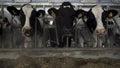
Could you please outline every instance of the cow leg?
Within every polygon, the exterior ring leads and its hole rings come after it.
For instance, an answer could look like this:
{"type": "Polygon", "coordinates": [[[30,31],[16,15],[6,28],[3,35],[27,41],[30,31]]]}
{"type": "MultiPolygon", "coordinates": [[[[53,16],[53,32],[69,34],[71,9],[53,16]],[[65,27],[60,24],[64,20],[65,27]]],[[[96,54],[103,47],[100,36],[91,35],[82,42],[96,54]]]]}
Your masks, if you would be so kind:
{"type": "Polygon", "coordinates": [[[97,40],[98,44],[97,44],[99,48],[100,46],[100,49],[103,45],[103,38],[102,37],[98,37],[98,42],[97,40]]]}
{"type": "MultiPolygon", "coordinates": [[[[70,45],[69,41],[69,37],[68,36],[65,38],[66,42],[65,40],[66,45],[65,43],[66,47],[68,47],[70,46],[69,43],[70,45]]],[[[63,40],[63,42],[64,42],[64,41],[63,40]]]]}
{"type": "Polygon", "coordinates": [[[93,47],[97,47],[97,44],[98,40],[96,35],[93,35],[94,40],[93,43],[93,47]]]}
{"type": "Polygon", "coordinates": [[[32,41],[31,37],[25,37],[24,44],[24,48],[28,48],[32,47],[32,41]]]}
{"type": "Polygon", "coordinates": [[[43,37],[42,36],[38,36],[38,37],[36,41],[37,41],[36,48],[38,47],[38,48],[45,47],[43,46],[43,37]],[[38,41],[37,41],[38,40],[38,41]]]}
{"type": "Polygon", "coordinates": [[[72,37],[68,37],[68,47],[71,47],[71,43],[72,41],[71,42],[72,37]]]}
{"type": "Polygon", "coordinates": [[[77,32],[78,32],[77,35],[77,39],[78,47],[82,47],[83,49],[84,45],[84,41],[83,36],[80,29],[78,29],[77,32]]]}
{"type": "Polygon", "coordinates": [[[51,28],[49,31],[50,35],[50,43],[52,47],[56,47],[57,46],[57,42],[56,35],[55,28],[51,28]]]}
{"type": "Polygon", "coordinates": [[[49,29],[45,28],[44,27],[43,32],[42,42],[43,46],[41,47],[49,47],[48,43],[49,37],[49,29]]]}
{"type": "Polygon", "coordinates": [[[84,48],[84,40],[81,36],[79,39],[79,41],[80,47],[84,48]]]}
{"type": "Polygon", "coordinates": [[[62,43],[63,47],[67,46],[65,47],[71,47],[71,44],[72,40],[71,42],[72,37],[66,36],[64,37],[63,38],[62,43]]]}
{"type": "Polygon", "coordinates": [[[57,28],[57,34],[59,43],[59,47],[63,47],[63,43],[62,40],[63,42],[63,37],[62,33],[61,28],[57,28]]]}
{"type": "Polygon", "coordinates": [[[66,43],[68,46],[68,38],[66,36],[62,36],[62,45],[60,46],[65,47],[66,43]]]}
{"type": "Polygon", "coordinates": [[[98,36],[94,36],[95,42],[94,43],[94,47],[103,47],[104,39],[103,38],[98,36]]]}

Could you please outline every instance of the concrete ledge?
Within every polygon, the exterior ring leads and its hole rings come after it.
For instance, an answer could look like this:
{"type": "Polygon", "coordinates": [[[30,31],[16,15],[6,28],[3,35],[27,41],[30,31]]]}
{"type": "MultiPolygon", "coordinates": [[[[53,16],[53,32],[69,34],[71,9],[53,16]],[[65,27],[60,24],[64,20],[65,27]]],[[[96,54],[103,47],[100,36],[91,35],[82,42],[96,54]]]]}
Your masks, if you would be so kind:
{"type": "Polygon", "coordinates": [[[120,48],[46,48],[32,49],[28,48],[30,49],[0,49],[0,58],[15,59],[22,55],[30,56],[35,57],[66,57],[70,56],[68,57],[81,58],[85,58],[83,59],[92,58],[94,59],[107,57],[109,58],[120,59],[120,48]]]}

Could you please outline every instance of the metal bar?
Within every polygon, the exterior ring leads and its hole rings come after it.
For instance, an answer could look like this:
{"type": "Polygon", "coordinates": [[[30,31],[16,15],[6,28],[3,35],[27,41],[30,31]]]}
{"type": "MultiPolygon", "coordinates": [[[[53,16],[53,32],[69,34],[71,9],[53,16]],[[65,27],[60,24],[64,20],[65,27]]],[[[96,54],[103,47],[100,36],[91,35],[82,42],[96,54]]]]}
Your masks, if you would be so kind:
{"type": "Polygon", "coordinates": [[[37,46],[37,39],[38,41],[37,36],[37,17],[35,20],[35,43],[34,48],[38,47],[37,46]]]}
{"type": "Polygon", "coordinates": [[[15,16],[12,16],[11,23],[10,21],[11,25],[11,34],[12,32],[11,39],[11,43],[10,48],[13,48],[14,44],[14,29],[13,24],[13,20],[15,16]]]}
{"type": "MultiPolygon", "coordinates": [[[[117,7],[118,6],[119,8],[120,4],[107,3],[99,3],[91,4],[83,3],[85,4],[81,3],[72,3],[72,5],[76,5],[84,7],[89,7],[93,6],[97,4],[99,4],[103,6],[107,6],[105,5],[117,7]]],[[[43,7],[44,4],[46,7],[51,7],[53,4],[53,3],[46,2],[48,3],[31,3],[29,4],[35,5],[39,7],[43,7]]],[[[24,4],[26,3],[4,3],[5,6],[10,5],[14,5],[19,7],[24,4]]],[[[54,2],[54,7],[58,7],[62,4],[60,3],[55,3],[54,2]]],[[[0,2],[0,4],[1,4],[1,3],[0,2]]]]}
{"type": "Polygon", "coordinates": [[[19,52],[22,51],[38,51],[42,52],[46,51],[51,52],[67,52],[80,51],[104,51],[102,52],[107,51],[115,51],[120,53],[120,48],[3,48],[5,49],[1,48],[0,47],[0,52],[4,52],[9,51],[7,52],[12,52],[16,51],[14,52],[19,51],[19,52]]]}
{"type": "Polygon", "coordinates": [[[15,58],[20,56],[23,55],[35,57],[60,57],[58,58],[68,56],[70,57],[79,58],[88,58],[86,59],[91,58],[95,58],[93,59],[98,58],[104,58],[106,57],[111,58],[120,59],[120,48],[44,48],[38,49],[34,48],[36,49],[0,49],[0,58],[11,58],[15,59],[15,58]]]}

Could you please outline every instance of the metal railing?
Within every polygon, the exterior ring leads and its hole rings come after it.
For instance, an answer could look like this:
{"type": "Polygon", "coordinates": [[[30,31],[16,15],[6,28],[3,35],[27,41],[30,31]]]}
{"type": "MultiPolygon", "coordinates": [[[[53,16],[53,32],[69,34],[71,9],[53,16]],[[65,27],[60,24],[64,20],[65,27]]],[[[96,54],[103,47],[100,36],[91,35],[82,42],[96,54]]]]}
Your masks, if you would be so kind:
{"type": "MultiPolygon", "coordinates": [[[[3,35],[0,36],[0,48],[4,48],[2,49],[7,48],[47,48],[51,47],[50,41],[51,42],[50,38],[46,36],[50,36],[49,34],[49,31],[51,27],[46,27],[48,26],[44,25],[45,29],[44,27],[45,31],[44,32],[44,37],[43,38],[41,37],[37,34],[37,30],[35,30],[35,35],[29,39],[31,39],[32,40],[27,39],[26,41],[25,38],[22,34],[21,29],[20,27],[14,27],[12,26],[3,31],[3,35]],[[48,32],[45,32],[47,30],[48,32]],[[29,46],[24,46],[27,45],[29,46]],[[40,43],[41,42],[43,43],[40,43]]],[[[112,41],[109,41],[113,43],[111,45],[107,43],[110,43],[108,42],[104,42],[104,46],[103,47],[109,48],[107,47],[113,48],[111,47],[117,48],[115,47],[120,47],[119,42],[116,42],[119,41],[120,41],[120,33],[118,33],[115,35],[115,34],[111,32],[111,34],[114,34],[110,36],[112,36],[112,41]],[[119,38],[115,39],[116,37],[114,36],[116,36],[119,38]],[[118,40],[116,41],[114,40],[118,40]]],[[[90,39],[85,43],[85,47],[87,48],[89,47],[90,49],[91,46],[91,42],[93,45],[94,41],[91,39],[90,39]],[[90,44],[90,47],[89,46],[90,44]]],[[[78,42],[72,40],[73,43],[74,41],[74,44],[72,44],[72,47],[78,47],[81,45],[76,43],[78,42]]],[[[87,27],[83,28],[86,30],[83,30],[82,31],[84,34],[85,35],[89,34],[88,35],[90,34],[88,33],[83,32],[87,30],[87,27]]],[[[76,31],[77,33],[78,29],[80,32],[81,30],[82,29],[77,28],[76,31]]],[[[107,41],[109,40],[108,35],[106,41],[107,41]]],[[[52,27],[54,28],[52,29],[56,31],[56,28],[52,27]]],[[[116,26],[117,30],[119,26],[118,26],[116,23],[117,27],[116,26]]],[[[114,21],[117,23],[119,22],[114,21]]],[[[57,43],[56,41],[58,40],[54,41],[57,43]]],[[[78,33],[77,36],[78,38],[78,33]]],[[[98,40],[100,39],[99,37],[98,40]]],[[[88,37],[90,36],[86,36],[88,37]]]]}
{"type": "Polygon", "coordinates": [[[0,0],[0,2],[10,2],[14,3],[19,2],[20,4],[20,2],[24,3],[28,2],[26,3],[30,2],[33,3],[31,2],[36,3],[52,3],[50,2],[55,3],[60,3],[66,1],[68,1],[74,3],[120,3],[120,1],[118,0],[0,0]]]}

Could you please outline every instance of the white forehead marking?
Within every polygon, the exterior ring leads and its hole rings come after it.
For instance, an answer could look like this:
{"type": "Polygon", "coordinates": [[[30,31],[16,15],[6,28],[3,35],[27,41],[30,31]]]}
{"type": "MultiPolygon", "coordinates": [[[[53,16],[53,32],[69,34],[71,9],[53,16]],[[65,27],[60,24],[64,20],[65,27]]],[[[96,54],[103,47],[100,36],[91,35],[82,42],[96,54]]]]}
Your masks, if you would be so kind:
{"type": "Polygon", "coordinates": [[[101,18],[103,11],[102,7],[100,6],[96,6],[92,8],[92,13],[94,14],[96,18],[101,18]]]}
{"type": "Polygon", "coordinates": [[[29,20],[31,15],[32,9],[33,11],[32,5],[28,4],[26,5],[22,8],[22,9],[24,13],[26,18],[25,23],[26,24],[22,27],[27,28],[29,29],[30,27],[31,29],[30,25],[30,21],[29,20]]]}
{"type": "Polygon", "coordinates": [[[96,29],[100,29],[104,28],[103,25],[102,20],[102,16],[103,10],[101,6],[96,6],[92,8],[92,13],[94,14],[97,24],[97,25],[96,29]]]}
{"type": "Polygon", "coordinates": [[[30,17],[32,10],[33,10],[32,5],[28,4],[24,6],[23,7],[22,9],[25,15],[26,16],[30,17]]]}

